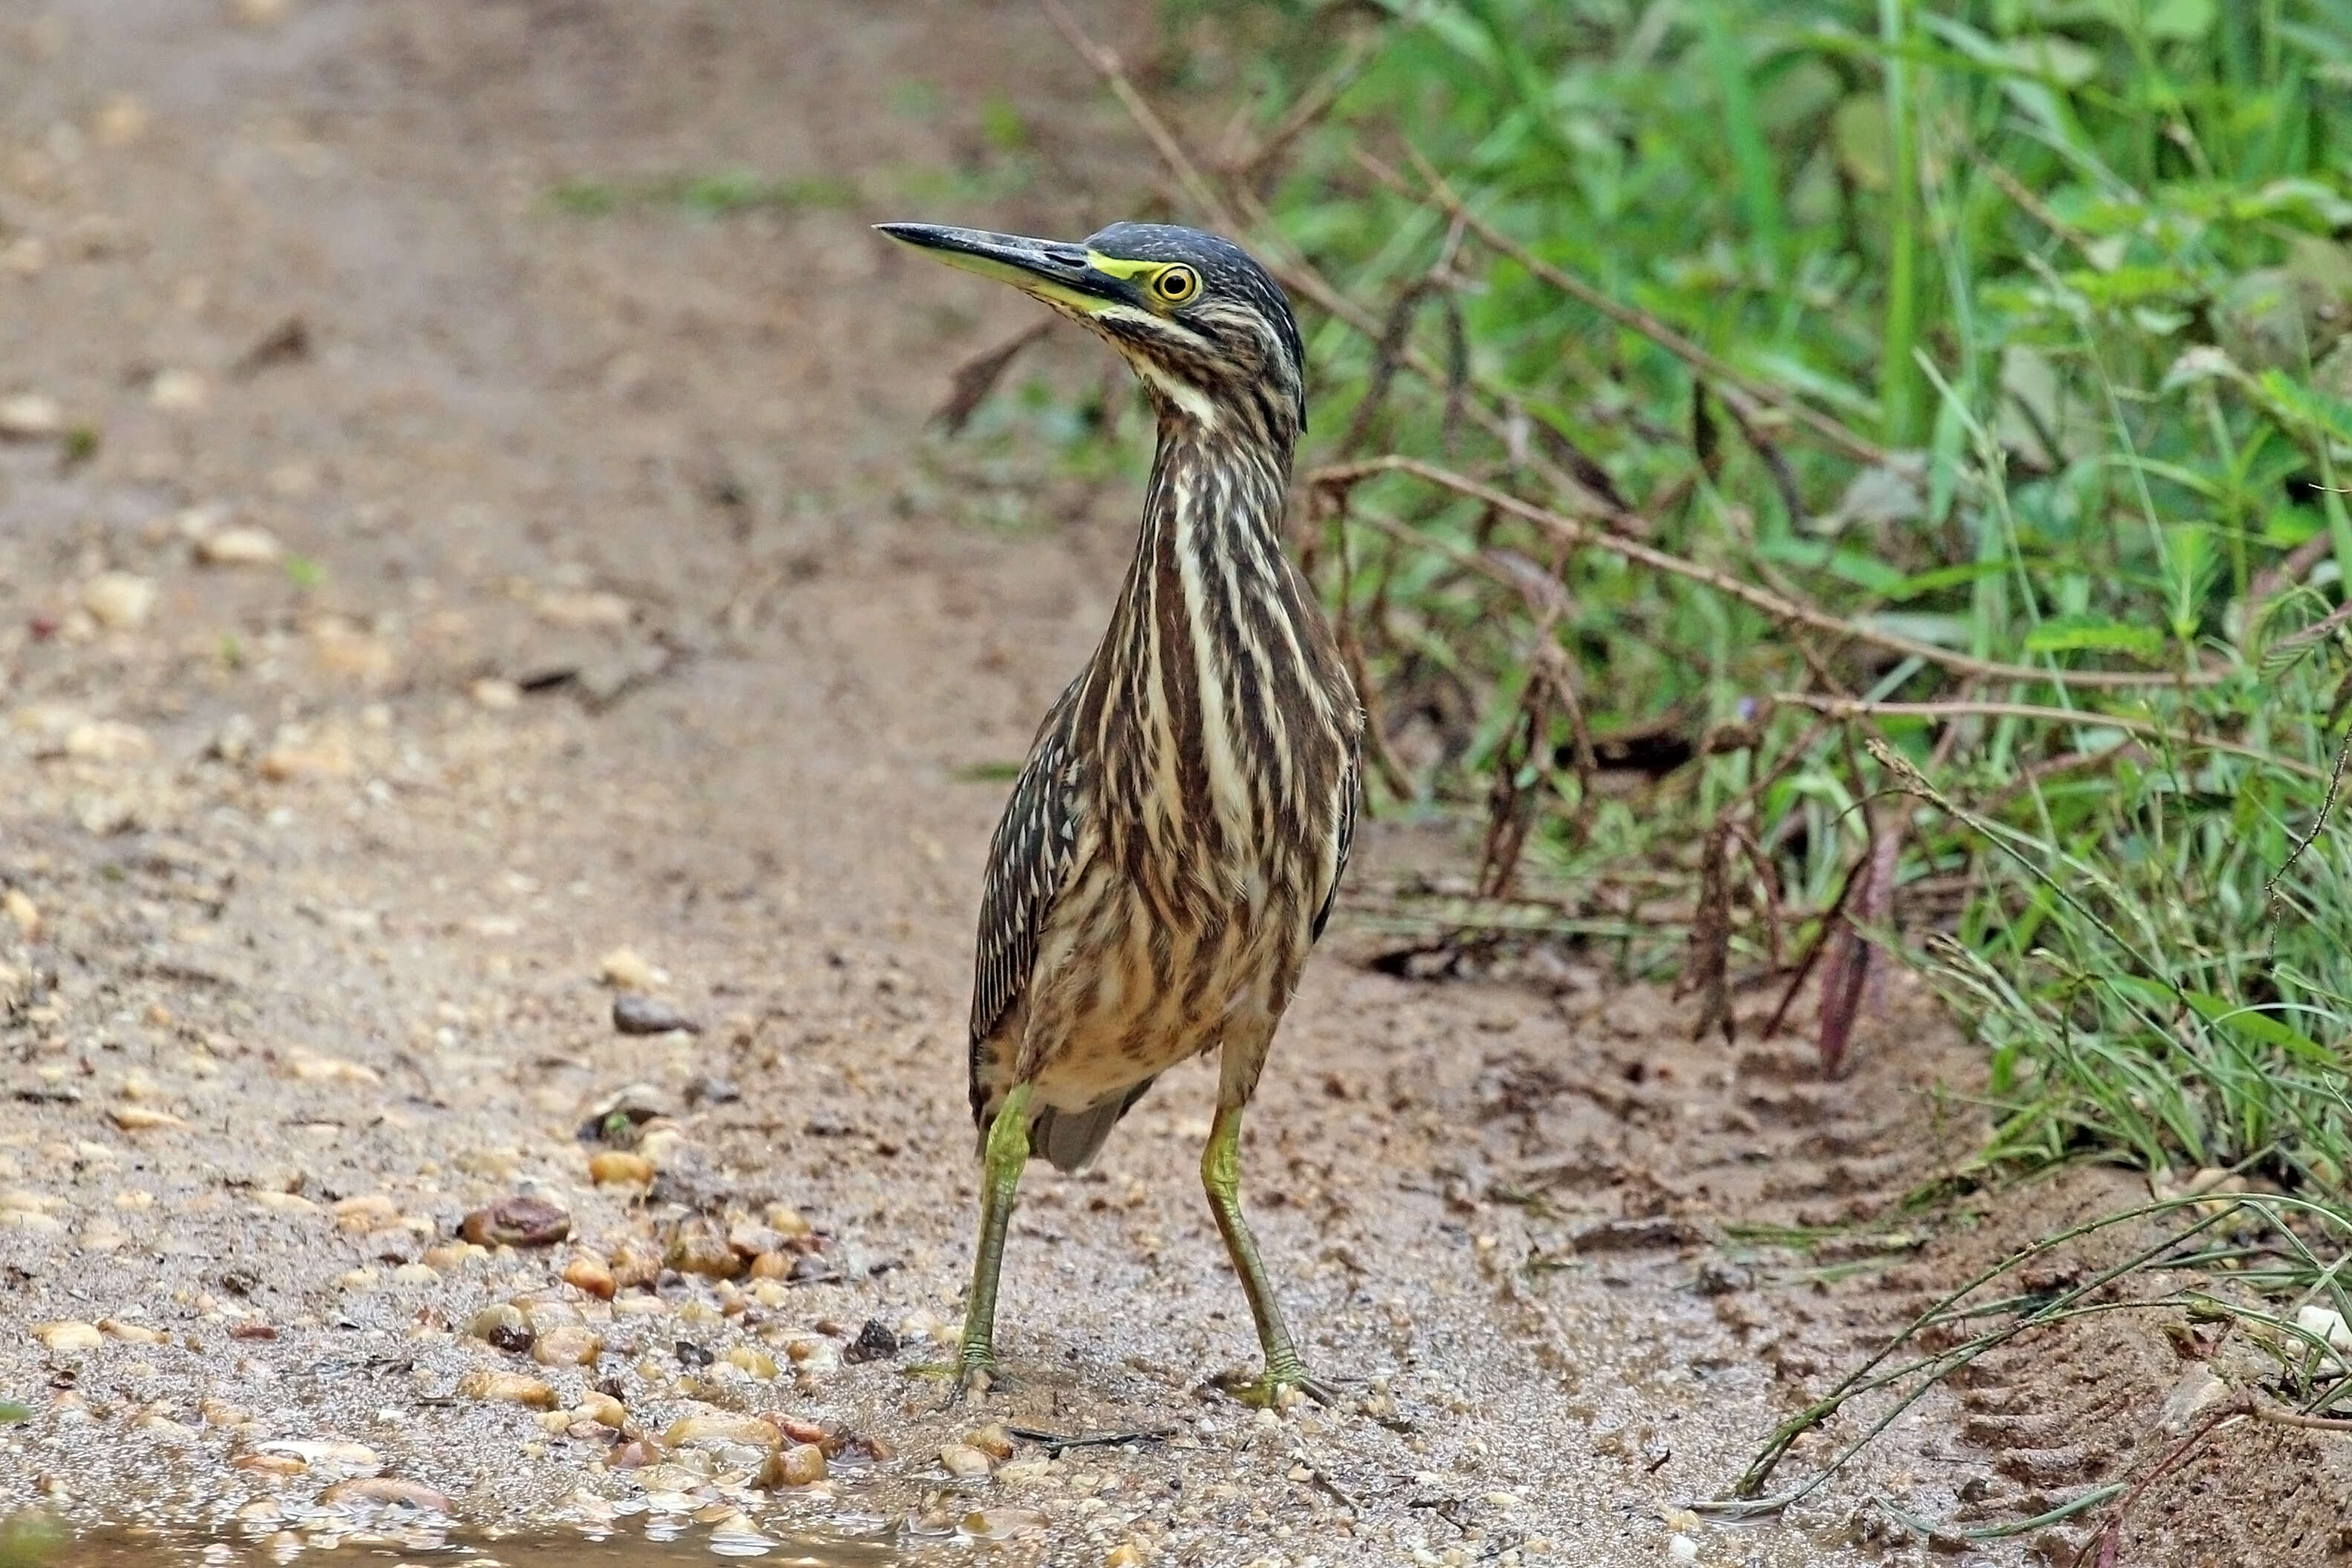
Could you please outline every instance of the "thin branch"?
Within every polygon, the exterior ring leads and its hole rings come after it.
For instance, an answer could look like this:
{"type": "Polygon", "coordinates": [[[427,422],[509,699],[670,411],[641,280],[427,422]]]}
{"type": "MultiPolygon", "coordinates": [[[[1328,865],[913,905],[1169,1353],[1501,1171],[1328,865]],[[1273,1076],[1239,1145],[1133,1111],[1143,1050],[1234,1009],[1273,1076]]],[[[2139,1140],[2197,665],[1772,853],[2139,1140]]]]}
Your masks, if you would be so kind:
{"type": "Polygon", "coordinates": [[[2221,739],[2184,734],[2147,721],[2103,712],[2030,704],[1990,701],[1872,702],[1805,694],[1776,694],[1772,700],[1842,718],[1903,717],[1942,719],[1971,716],[2007,717],[2117,730],[2175,745],[2217,751],[2296,773],[2318,782],[2328,782],[2331,773],[2308,764],[2221,739]]]}
{"type": "MultiPolygon", "coordinates": [[[[2215,684],[2221,677],[2206,670],[2191,674],[2047,669],[1980,659],[1896,634],[1854,623],[1656,548],[1551,510],[1435,464],[1401,454],[1318,468],[1307,477],[1310,487],[1341,489],[1389,472],[1411,475],[1534,524],[1568,544],[1591,546],[1735,598],[1780,623],[1809,627],[1843,640],[1873,646],[1983,680],[2093,688],[2125,688],[2215,684]]],[[[1638,517],[1619,513],[1620,523],[1639,524],[1638,517]]],[[[1900,711],[1879,704],[1881,711],[1900,711]]]]}

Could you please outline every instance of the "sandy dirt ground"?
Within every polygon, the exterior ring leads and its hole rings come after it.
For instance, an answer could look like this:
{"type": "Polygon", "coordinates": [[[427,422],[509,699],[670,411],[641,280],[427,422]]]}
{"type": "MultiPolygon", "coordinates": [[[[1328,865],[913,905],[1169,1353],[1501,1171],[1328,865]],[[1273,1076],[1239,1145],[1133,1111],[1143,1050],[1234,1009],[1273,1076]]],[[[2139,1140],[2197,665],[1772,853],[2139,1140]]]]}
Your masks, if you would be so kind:
{"type": "MultiPolygon", "coordinates": [[[[1916,989],[1892,984],[1846,1082],[1820,1084],[1799,1041],[1693,1046],[1687,1008],[1565,960],[1530,984],[1415,983],[1364,967],[1376,939],[1344,916],[1310,976],[1248,1126],[1244,1191],[1311,1363],[1349,1381],[1349,1408],[1255,1413],[1210,1385],[1256,1351],[1197,1185],[1211,1073],[1171,1073],[1081,1177],[1033,1172],[1011,1246],[1000,1342],[1018,1387],[950,1414],[932,1376],[959,1321],[976,1184],[961,1068],[971,915],[1003,772],[1103,623],[1131,534],[1131,482],[1072,483],[1033,453],[1027,519],[1007,527],[1004,476],[923,430],[954,363],[1026,325],[1034,306],[892,253],[865,225],[911,216],[1077,236],[1150,200],[1152,174],[1129,127],[1027,5],[594,0],[37,0],[0,10],[0,1394],[31,1411],[0,1434],[0,1505],[36,1503],[91,1534],[83,1561],[647,1561],[722,1554],[1107,1563],[2064,1562],[2084,1532],[1927,1542],[1859,1506],[1874,1491],[1927,1519],[2019,1517],[2131,1469],[2182,1366],[2152,1327],[2026,1347],[1903,1420],[1861,1467],[1773,1526],[1718,1529],[1682,1510],[1726,1490],[1756,1442],[1951,1277],[2120,1187],[2079,1180],[1909,1223],[1895,1205],[1971,1144],[1970,1054],[1916,989]],[[684,212],[660,181],[738,168],[780,182],[776,201],[721,218],[684,212]],[[1843,1230],[1802,1257],[1739,1226],[1843,1230]],[[1131,1436],[1066,1447],[1019,1433],[1131,1436]]],[[[2342,1458],[2315,1435],[2260,1432],[2152,1490],[2126,1563],[2311,1562],[2338,1549],[2342,1458]]],[[[1371,823],[1359,876],[1457,860],[1444,832],[1371,823]]],[[[1083,388],[1103,361],[1073,333],[1041,350],[1039,374],[1083,388]]]]}

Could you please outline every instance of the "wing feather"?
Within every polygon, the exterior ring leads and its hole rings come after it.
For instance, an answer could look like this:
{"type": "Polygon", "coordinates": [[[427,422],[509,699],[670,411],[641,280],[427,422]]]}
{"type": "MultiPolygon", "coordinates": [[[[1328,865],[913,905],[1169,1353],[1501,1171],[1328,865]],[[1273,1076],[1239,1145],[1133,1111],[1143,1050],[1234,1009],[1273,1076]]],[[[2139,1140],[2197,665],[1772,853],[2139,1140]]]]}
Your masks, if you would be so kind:
{"type": "Polygon", "coordinates": [[[1342,773],[1336,832],[1337,841],[1332,879],[1311,925],[1311,941],[1319,941],[1336,903],[1339,889],[1349,858],[1360,790],[1360,737],[1350,742],[1348,760],[1342,773]]]}
{"type": "Polygon", "coordinates": [[[1076,852],[1079,816],[1079,767],[1065,719],[1067,696],[1050,717],[1019,777],[992,838],[984,879],[978,933],[970,1035],[970,1089],[976,1121],[985,1119],[983,1075],[989,1039],[1028,985],[1045,921],[1067,879],[1076,852]]]}

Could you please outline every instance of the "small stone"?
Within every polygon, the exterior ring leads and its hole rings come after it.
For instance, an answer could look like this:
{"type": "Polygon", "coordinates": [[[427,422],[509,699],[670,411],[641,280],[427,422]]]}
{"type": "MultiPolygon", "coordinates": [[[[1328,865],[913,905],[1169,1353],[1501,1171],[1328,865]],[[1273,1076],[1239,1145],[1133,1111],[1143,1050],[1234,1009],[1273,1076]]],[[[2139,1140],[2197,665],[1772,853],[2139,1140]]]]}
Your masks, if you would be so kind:
{"type": "Polygon", "coordinates": [[[611,1020],[616,1031],[625,1035],[651,1035],[679,1031],[700,1034],[703,1026],[667,1002],[635,990],[622,990],[614,999],[611,1020]]]}
{"type": "Polygon", "coordinates": [[[274,783],[297,783],[327,781],[349,776],[356,765],[347,746],[331,742],[314,745],[285,745],[274,747],[260,757],[255,767],[264,780],[274,783]]]}
{"type": "Polygon", "coordinates": [[[42,923],[41,914],[34,900],[20,889],[11,887],[0,892],[0,911],[4,911],[17,927],[26,942],[37,942],[42,923]]]}
{"type": "Polygon", "coordinates": [[[764,1381],[773,1379],[778,1372],[773,1357],[753,1346],[737,1345],[730,1349],[722,1359],[728,1364],[734,1366],[751,1376],[764,1381]]]}
{"type": "Polygon", "coordinates": [[[988,1457],[991,1460],[1000,1462],[1010,1458],[1014,1451],[1013,1438],[1001,1423],[992,1423],[968,1433],[963,1442],[988,1457]]]}
{"type": "Polygon", "coordinates": [[[774,1204],[768,1207],[763,1215],[764,1224],[788,1239],[803,1237],[812,1234],[813,1226],[798,1211],[784,1204],[774,1204]]]}
{"type": "Polygon", "coordinates": [[[899,1337],[879,1319],[868,1318],[856,1338],[842,1351],[842,1360],[855,1363],[891,1359],[900,1349],[899,1337]]]}
{"type": "Polygon", "coordinates": [[[520,1194],[504,1198],[465,1215],[460,1231],[463,1239],[487,1247],[502,1245],[528,1247],[551,1246],[565,1239],[571,1233],[571,1217],[565,1210],[544,1199],[520,1194]]]}
{"type": "Polygon", "coordinates": [[[814,1485],[826,1478],[828,1467],[823,1448],[815,1443],[798,1443],[783,1448],[770,1462],[763,1479],[771,1488],[795,1488],[814,1485]]]}
{"type": "Polygon", "coordinates": [[[632,950],[625,947],[609,952],[599,963],[600,984],[623,990],[649,991],[665,977],[648,962],[632,950]]]}
{"type": "Polygon", "coordinates": [[[988,1456],[979,1449],[964,1443],[950,1443],[941,1447],[939,1455],[940,1462],[950,1477],[961,1479],[975,1479],[988,1476],[992,1468],[988,1456]]]}
{"type": "Polygon", "coordinates": [[[75,725],[67,734],[64,744],[65,755],[75,760],[114,765],[148,757],[153,752],[153,742],[147,733],[138,726],[117,721],[92,721],[75,725]]]}
{"type": "Polygon", "coordinates": [[[556,1408],[557,1398],[546,1382],[525,1374],[479,1367],[463,1375],[456,1390],[460,1397],[520,1405],[541,1410],[556,1408]]]}
{"type": "Polygon", "coordinates": [[[35,1210],[0,1209],[0,1228],[40,1235],[61,1235],[65,1227],[63,1223],[53,1215],[35,1210]]]}
{"type": "Polygon", "coordinates": [[[638,1152],[606,1150],[592,1155],[588,1163],[591,1179],[596,1186],[629,1185],[645,1186],[653,1181],[656,1172],[652,1162],[638,1152]]]}
{"type": "Polygon", "coordinates": [[[662,1253],[648,1239],[630,1236],[618,1243],[607,1257],[616,1287],[623,1289],[650,1285],[657,1279],[663,1266],[662,1253]]]}
{"type": "Polygon", "coordinates": [[[149,112],[142,100],[130,94],[119,94],[107,100],[95,118],[92,128],[93,137],[101,147],[121,148],[134,144],[145,135],[150,122],[149,112]]]}
{"type": "Polygon", "coordinates": [[[467,1332],[469,1337],[480,1340],[498,1349],[513,1353],[521,1353],[531,1350],[536,1336],[524,1312],[511,1303],[502,1302],[482,1309],[469,1322],[467,1332]]]}
{"type": "Polygon", "coordinates": [[[1112,1548],[1104,1560],[1104,1568],[1139,1568],[1147,1560],[1143,1547],[1132,1537],[1112,1548]]]}
{"type": "Polygon", "coordinates": [[[662,1435],[661,1443],[670,1449],[728,1446],[755,1446],[774,1448],[782,1437],[778,1426],[762,1417],[719,1412],[685,1417],[672,1424],[662,1435]]]}
{"type": "Polygon", "coordinates": [[[189,1124],[180,1118],[151,1107],[133,1104],[121,1104],[109,1109],[110,1119],[120,1128],[126,1131],[185,1129],[189,1124]]]}
{"type": "Polygon", "coordinates": [[[588,1295],[602,1300],[611,1300],[615,1293],[616,1282],[614,1274],[603,1261],[592,1256],[584,1255],[575,1258],[567,1264],[561,1276],[564,1281],[588,1295]]]}
{"type": "Polygon", "coordinates": [[[275,1190],[256,1190],[249,1194],[255,1204],[273,1212],[303,1215],[317,1215],[320,1205],[299,1194],[275,1190]]]}
{"type": "Polygon", "coordinates": [[[363,1234],[393,1228],[399,1219],[399,1207],[388,1195],[377,1194],[347,1197],[333,1204],[331,1211],[338,1228],[353,1234],[363,1234]]]}
{"type": "Polygon", "coordinates": [[[294,1051],[288,1055],[285,1064],[287,1074],[298,1081],[319,1083],[340,1083],[363,1087],[373,1087],[382,1084],[381,1073],[364,1064],[305,1051],[294,1051]]]}
{"type": "Polygon", "coordinates": [[[236,1456],[232,1462],[235,1468],[251,1473],[281,1476],[293,1476],[304,1473],[309,1467],[302,1459],[291,1455],[257,1452],[236,1456]]]}
{"type": "Polygon", "coordinates": [[[446,1495],[421,1482],[395,1478],[377,1477],[342,1481],[321,1492],[319,1501],[331,1505],[351,1502],[404,1507],[421,1511],[449,1513],[452,1505],[446,1495]]]}
{"type": "Polygon", "coordinates": [[[717,1225],[703,1215],[690,1215],[680,1222],[671,1238],[665,1256],[666,1266],[679,1273],[698,1275],[716,1279],[731,1279],[742,1271],[742,1262],[717,1225]]]}
{"type": "Polygon", "coordinates": [[[1678,1563],[1696,1563],[1699,1559],[1699,1550],[1697,1542],[1689,1536],[1677,1534],[1670,1537],[1667,1545],[1667,1554],[1671,1562],[1678,1563]]]}
{"type": "Polygon", "coordinates": [[[270,1440],[256,1445],[257,1452],[293,1458],[310,1468],[331,1469],[348,1476],[375,1475],[383,1467],[381,1456],[373,1448],[346,1440],[270,1440]]]}
{"type": "Polygon", "coordinates": [[[100,574],[84,585],[81,596],[84,609],[105,629],[120,631],[134,630],[148,620],[157,598],[157,586],[152,579],[124,572],[111,571],[100,574]]]}
{"type": "Polygon", "coordinates": [[[478,706],[490,711],[504,711],[519,708],[524,696],[521,688],[513,681],[497,677],[482,677],[472,681],[467,688],[469,697],[478,706]]]}
{"type": "Polygon", "coordinates": [[[70,1321],[59,1321],[40,1325],[34,1330],[35,1337],[49,1351],[65,1353],[76,1353],[98,1349],[101,1342],[100,1331],[94,1324],[70,1321]]]}
{"type": "Polygon", "coordinates": [[[168,1342],[166,1332],[150,1326],[107,1318],[100,1320],[97,1326],[100,1332],[126,1343],[150,1345],[168,1342]]]}
{"type": "Polygon", "coordinates": [[[626,1424],[626,1410],[621,1400],[600,1391],[591,1390],[582,1395],[578,1410],[583,1417],[610,1429],[618,1430],[626,1424]]]}
{"type": "Polygon", "coordinates": [[[486,1248],[462,1241],[444,1241],[428,1247],[422,1256],[421,1261],[444,1274],[461,1269],[472,1261],[488,1255],[486,1248]]]}
{"type": "Polygon", "coordinates": [[[202,374],[183,368],[172,368],[157,372],[149,384],[149,402],[153,407],[166,412],[184,413],[200,412],[209,404],[211,386],[202,374]]]}
{"type": "Polygon", "coordinates": [[[426,1288],[440,1282],[441,1277],[439,1271],[429,1265],[420,1262],[411,1262],[395,1266],[390,1277],[394,1284],[409,1289],[426,1288]]]}
{"type": "Polygon", "coordinates": [[[541,1334],[532,1352],[533,1359],[542,1365],[562,1368],[593,1364],[604,1352],[604,1341],[586,1327],[558,1327],[541,1334]]]}
{"type": "Polygon", "coordinates": [[[750,1277],[757,1282],[781,1281],[788,1278],[795,1255],[780,1252],[766,1252],[753,1258],[749,1270],[750,1277]]]}
{"type": "Polygon", "coordinates": [[[38,394],[26,393],[0,397],[0,438],[24,440],[46,439],[62,435],[67,427],[63,410],[56,399],[38,394]]]}
{"type": "Polygon", "coordinates": [[[284,548],[272,531],[257,526],[235,526],[199,537],[194,543],[195,559],[204,565],[223,568],[268,567],[278,563],[284,558],[284,548]]]}
{"type": "Polygon", "coordinates": [[[958,1521],[958,1531],[968,1539],[985,1542],[1005,1541],[1042,1533],[1049,1528],[1050,1521],[1045,1515],[1032,1510],[1011,1508],[991,1508],[971,1510],[958,1521]]]}
{"type": "Polygon", "coordinates": [[[614,629],[627,626],[633,616],[633,608],[628,599],[610,592],[551,594],[539,599],[536,607],[540,617],[551,625],[569,629],[614,629]]]}

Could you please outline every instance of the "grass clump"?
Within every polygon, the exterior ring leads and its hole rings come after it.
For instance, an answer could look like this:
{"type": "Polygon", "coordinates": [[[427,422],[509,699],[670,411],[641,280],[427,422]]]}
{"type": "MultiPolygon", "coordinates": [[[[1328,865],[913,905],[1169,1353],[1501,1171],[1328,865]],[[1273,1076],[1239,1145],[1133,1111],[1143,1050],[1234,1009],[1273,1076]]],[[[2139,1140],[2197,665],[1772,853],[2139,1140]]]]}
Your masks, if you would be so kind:
{"type": "Polygon", "coordinates": [[[2352,453],[2352,3],[1843,0],[1641,6],[1604,0],[1402,0],[1378,6],[1171,7],[1192,86],[1257,96],[1179,175],[1196,205],[1258,242],[1310,312],[1318,414],[1309,552],[1376,706],[1379,783],[1391,805],[1473,806],[1490,820],[1474,910],[1453,899],[1443,918],[1462,930],[1643,928],[1612,949],[1628,973],[1675,972],[1724,1029],[1740,987],[1818,974],[1823,1058],[1833,1068],[1886,952],[1923,965],[1990,1047],[1999,1124],[1987,1161],[2040,1163],[2090,1152],[2165,1172],[2228,1165],[2341,1205],[2352,1153],[2352,848],[2333,825],[2352,680],[2352,527],[2340,479],[2352,453]]]}

